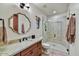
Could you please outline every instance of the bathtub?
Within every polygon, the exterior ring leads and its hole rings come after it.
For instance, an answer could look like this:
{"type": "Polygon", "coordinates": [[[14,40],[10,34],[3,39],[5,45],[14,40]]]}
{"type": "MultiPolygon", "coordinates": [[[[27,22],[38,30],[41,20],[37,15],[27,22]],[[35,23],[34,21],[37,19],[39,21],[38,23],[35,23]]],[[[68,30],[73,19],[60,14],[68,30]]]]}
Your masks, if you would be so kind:
{"type": "Polygon", "coordinates": [[[55,55],[62,56],[67,56],[68,55],[67,48],[62,45],[57,43],[47,42],[42,44],[44,48],[46,48],[48,52],[46,52],[50,55],[54,55],[57,56],[55,55]]]}

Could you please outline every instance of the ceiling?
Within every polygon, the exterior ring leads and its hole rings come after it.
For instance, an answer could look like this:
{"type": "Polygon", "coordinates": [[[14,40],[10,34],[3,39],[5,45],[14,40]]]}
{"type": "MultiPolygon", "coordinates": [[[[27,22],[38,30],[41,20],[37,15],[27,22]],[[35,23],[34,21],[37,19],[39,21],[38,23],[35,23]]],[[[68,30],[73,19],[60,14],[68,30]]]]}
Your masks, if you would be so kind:
{"type": "Polygon", "coordinates": [[[67,3],[35,3],[32,5],[34,5],[45,14],[48,16],[50,16],[58,14],[67,12],[69,4],[67,3]]]}

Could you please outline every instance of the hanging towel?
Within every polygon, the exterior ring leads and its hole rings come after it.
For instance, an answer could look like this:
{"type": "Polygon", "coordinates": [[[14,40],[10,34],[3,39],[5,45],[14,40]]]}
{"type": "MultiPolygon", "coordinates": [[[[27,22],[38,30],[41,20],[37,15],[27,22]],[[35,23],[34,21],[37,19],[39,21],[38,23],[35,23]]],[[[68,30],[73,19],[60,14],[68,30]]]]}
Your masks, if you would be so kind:
{"type": "Polygon", "coordinates": [[[75,38],[76,26],[76,21],[75,16],[71,16],[69,20],[69,22],[66,35],[68,43],[69,42],[70,43],[74,43],[75,42],[75,38]]]}
{"type": "Polygon", "coordinates": [[[7,33],[5,27],[3,31],[3,27],[0,27],[0,40],[1,44],[2,42],[6,44],[7,42],[7,33]]]}
{"type": "Polygon", "coordinates": [[[0,42],[4,41],[3,40],[3,27],[0,27],[0,42]]]}
{"type": "Polygon", "coordinates": [[[5,26],[4,29],[4,37],[3,41],[6,45],[7,43],[7,32],[5,26]]]}

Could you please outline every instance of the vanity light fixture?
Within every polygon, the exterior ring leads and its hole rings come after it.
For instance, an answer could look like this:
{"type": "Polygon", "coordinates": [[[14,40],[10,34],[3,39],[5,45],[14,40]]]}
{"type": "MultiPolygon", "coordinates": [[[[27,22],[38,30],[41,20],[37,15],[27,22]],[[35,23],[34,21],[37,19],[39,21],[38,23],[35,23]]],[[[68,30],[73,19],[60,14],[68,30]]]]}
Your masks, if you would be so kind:
{"type": "Polygon", "coordinates": [[[25,3],[20,3],[20,8],[22,8],[23,9],[25,5],[25,3]]]}
{"type": "Polygon", "coordinates": [[[25,7],[29,9],[30,7],[29,8],[29,3],[26,3],[25,7]]]}
{"type": "Polygon", "coordinates": [[[25,8],[29,9],[30,7],[29,8],[29,3],[20,3],[20,8],[24,9],[25,8]]]}

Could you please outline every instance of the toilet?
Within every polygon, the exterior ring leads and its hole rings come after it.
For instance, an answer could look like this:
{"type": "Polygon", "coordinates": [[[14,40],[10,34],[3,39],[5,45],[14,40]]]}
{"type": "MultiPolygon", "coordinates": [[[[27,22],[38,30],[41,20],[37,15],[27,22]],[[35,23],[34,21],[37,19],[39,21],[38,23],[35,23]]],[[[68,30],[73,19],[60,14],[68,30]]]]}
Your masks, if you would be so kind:
{"type": "Polygon", "coordinates": [[[42,46],[47,49],[50,47],[50,44],[46,43],[42,43],[42,46]]]}
{"type": "Polygon", "coordinates": [[[50,44],[46,43],[42,43],[43,48],[43,52],[44,54],[48,54],[48,51],[50,47],[50,44]]]}

